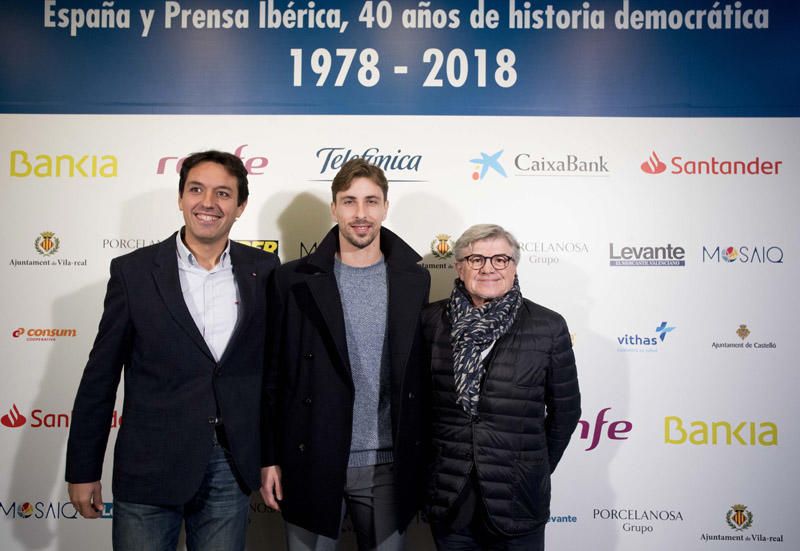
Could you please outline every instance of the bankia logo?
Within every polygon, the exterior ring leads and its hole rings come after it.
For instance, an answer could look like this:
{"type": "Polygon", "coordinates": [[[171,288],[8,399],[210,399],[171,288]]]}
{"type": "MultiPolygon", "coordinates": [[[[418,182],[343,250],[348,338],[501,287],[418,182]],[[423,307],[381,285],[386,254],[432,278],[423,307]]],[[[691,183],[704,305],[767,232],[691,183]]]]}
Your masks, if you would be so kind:
{"type": "Polygon", "coordinates": [[[278,255],[279,240],[236,240],[238,243],[255,248],[262,250],[266,252],[278,255]]]}
{"type": "Polygon", "coordinates": [[[727,176],[740,175],[778,175],[783,162],[782,160],[764,160],[759,156],[747,159],[722,159],[715,156],[704,158],[689,158],[682,155],[677,155],[670,157],[668,166],[655,150],[651,150],[649,157],[639,166],[644,174],[655,175],[661,174],[669,170],[669,174],[678,175],[723,175],[727,176]]]}
{"type": "Polygon", "coordinates": [[[700,540],[704,542],[711,542],[724,541],[732,544],[736,544],[740,542],[765,544],[772,543],[780,544],[784,542],[784,535],[766,535],[750,529],[754,527],[756,517],[746,504],[737,503],[730,506],[724,516],[724,522],[731,531],[726,533],[701,533],[700,540]]]}
{"type": "Polygon", "coordinates": [[[506,171],[500,162],[500,158],[505,150],[500,150],[490,154],[481,151],[479,157],[475,157],[469,160],[474,166],[471,176],[472,180],[476,181],[483,180],[490,171],[491,171],[505,178],[507,177],[506,171]]]}
{"type": "Polygon", "coordinates": [[[687,421],[678,416],[665,416],[664,421],[664,444],[680,445],[687,444],[693,445],[730,446],[758,446],[767,447],[778,446],[778,424],[768,421],[731,421],[717,420],[709,421],[697,420],[687,421]]]}
{"type": "Polygon", "coordinates": [[[613,267],[685,267],[685,249],[681,246],[674,246],[670,243],[663,245],[621,245],[611,242],[609,246],[609,265],[613,267]]]}
{"type": "Polygon", "coordinates": [[[325,146],[316,150],[315,155],[320,164],[319,175],[329,174],[329,177],[312,179],[310,181],[319,181],[330,182],[335,172],[339,170],[343,164],[354,158],[361,158],[381,168],[390,182],[423,182],[428,180],[421,179],[419,173],[423,160],[423,155],[419,153],[410,153],[398,147],[392,147],[385,149],[375,146],[369,146],[362,149],[345,146],[325,146]]]}
{"type": "Polygon", "coordinates": [[[10,410],[4,415],[0,419],[0,423],[5,426],[9,428],[18,428],[25,424],[27,418],[21,413],[19,411],[16,404],[13,404],[10,410]]]}
{"type": "Polygon", "coordinates": [[[668,334],[675,330],[676,326],[671,326],[665,321],[661,321],[653,330],[653,332],[627,332],[620,336],[617,336],[618,345],[617,352],[657,352],[666,340],[668,334]]]}
{"type": "MultiPolygon", "coordinates": [[[[233,154],[241,159],[249,175],[252,176],[262,175],[269,164],[269,159],[265,156],[253,155],[255,156],[245,156],[244,151],[248,144],[242,144],[235,149],[233,154]]],[[[161,175],[165,174],[169,170],[176,174],[180,173],[182,165],[186,157],[172,156],[164,156],[157,161],[156,174],[161,175]]]]}
{"type": "Polygon", "coordinates": [[[742,246],[715,246],[711,245],[702,247],[702,263],[706,263],[730,265],[747,264],[784,264],[784,251],[780,246],[776,245],[750,244],[742,246]]]}
{"type": "Polygon", "coordinates": [[[32,152],[20,149],[11,151],[9,159],[9,173],[12,178],[47,178],[51,177],[68,178],[114,178],[118,176],[118,160],[115,155],[107,154],[72,153],[55,154],[49,153],[32,152]]]}

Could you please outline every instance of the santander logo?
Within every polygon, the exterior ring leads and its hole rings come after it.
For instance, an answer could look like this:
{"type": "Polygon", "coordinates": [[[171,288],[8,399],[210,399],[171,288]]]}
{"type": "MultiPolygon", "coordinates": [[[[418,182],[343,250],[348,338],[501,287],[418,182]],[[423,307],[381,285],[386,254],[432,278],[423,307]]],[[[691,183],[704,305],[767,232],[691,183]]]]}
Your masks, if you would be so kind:
{"type": "Polygon", "coordinates": [[[7,414],[0,417],[0,423],[5,426],[11,428],[17,428],[23,425],[26,421],[26,417],[20,413],[15,403],[12,407],[7,414]]]}
{"type": "Polygon", "coordinates": [[[665,171],[667,167],[665,163],[661,161],[655,151],[652,151],[650,157],[644,162],[640,165],[643,172],[650,174],[659,174],[665,171]]]}

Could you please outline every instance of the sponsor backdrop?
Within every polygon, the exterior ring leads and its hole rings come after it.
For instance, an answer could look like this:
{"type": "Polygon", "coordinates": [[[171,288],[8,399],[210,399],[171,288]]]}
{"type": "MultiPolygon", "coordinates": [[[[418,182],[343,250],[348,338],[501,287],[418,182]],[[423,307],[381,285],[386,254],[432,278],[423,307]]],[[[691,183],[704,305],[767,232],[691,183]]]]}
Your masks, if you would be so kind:
{"type": "MultiPolygon", "coordinates": [[[[237,152],[250,171],[251,200],[231,236],[289,260],[310,253],[329,226],[329,181],[346,159],[361,155],[382,166],[391,180],[388,225],[420,252],[433,277],[432,300],[446,297],[453,283],[453,241],[471,223],[498,222],[512,230],[523,244],[519,272],[524,295],[565,315],[573,335],[583,394],[583,417],[555,477],[547,542],[550,549],[797,549],[800,536],[792,500],[800,491],[793,469],[798,456],[797,327],[800,238],[797,221],[800,82],[798,67],[800,8],[792,2],[568,1],[267,1],[128,2],[6,1],[0,21],[0,182],[4,205],[2,262],[0,426],[0,547],[11,550],[108,549],[111,522],[77,519],[63,484],[64,455],[72,401],[99,320],[110,258],[164,239],[182,223],[177,206],[177,169],[187,153],[213,147],[237,152]]],[[[281,520],[253,497],[248,549],[282,549],[281,520]]],[[[122,416],[115,412],[103,483],[110,504],[110,451],[122,416]]],[[[413,526],[413,549],[433,549],[424,525],[413,526]]]]}

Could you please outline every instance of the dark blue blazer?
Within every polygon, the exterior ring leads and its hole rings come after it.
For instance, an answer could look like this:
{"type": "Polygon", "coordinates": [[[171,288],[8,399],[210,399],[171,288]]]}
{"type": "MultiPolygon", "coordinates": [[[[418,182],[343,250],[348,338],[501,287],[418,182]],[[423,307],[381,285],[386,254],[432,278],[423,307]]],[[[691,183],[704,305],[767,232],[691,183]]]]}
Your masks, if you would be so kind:
{"type": "Polygon", "coordinates": [[[115,499],[144,504],[173,505],[185,503],[198,491],[212,448],[215,417],[221,418],[238,473],[252,490],[260,487],[260,404],[266,331],[266,282],[279,262],[278,257],[231,241],[230,256],[241,302],[239,321],[220,362],[215,361],[186,306],[179,281],[175,234],[161,242],[112,260],[109,281],[97,337],[84,370],[73,408],[67,452],[66,480],[75,484],[100,480],[118,384],[124,371],[124,405],[114,456],[113,493],[115,499]]]}

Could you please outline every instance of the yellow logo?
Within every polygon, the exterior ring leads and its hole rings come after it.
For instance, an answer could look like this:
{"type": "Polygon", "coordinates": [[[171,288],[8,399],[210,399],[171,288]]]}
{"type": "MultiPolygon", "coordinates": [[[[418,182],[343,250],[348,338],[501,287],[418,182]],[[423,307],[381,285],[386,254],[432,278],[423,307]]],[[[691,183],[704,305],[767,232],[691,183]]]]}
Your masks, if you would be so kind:
{"type": "Polygon", "coordinates": [[[274,254],[278,254],[279,240],[237,240],[238,243],[255,248],[262,250],[266,252],[274,254]]]}
{"type": "Polygon", "coordinates": [[[453,256],[454,253],[453,248],[453,244],[450,235],[446,234],[439,234],[434,241],[431,242],[430,248],[432,253],[436,258],[443,259],[447,259],[453,256]]]}
{"type": "Polygon", "coordinates": [[[52,256],[58,251],[60,244],[60,240],[55,236],[54,232],[48,231],[43,231],[35,240],[34,245],[38,253],[44,256],[52,256]]]}

